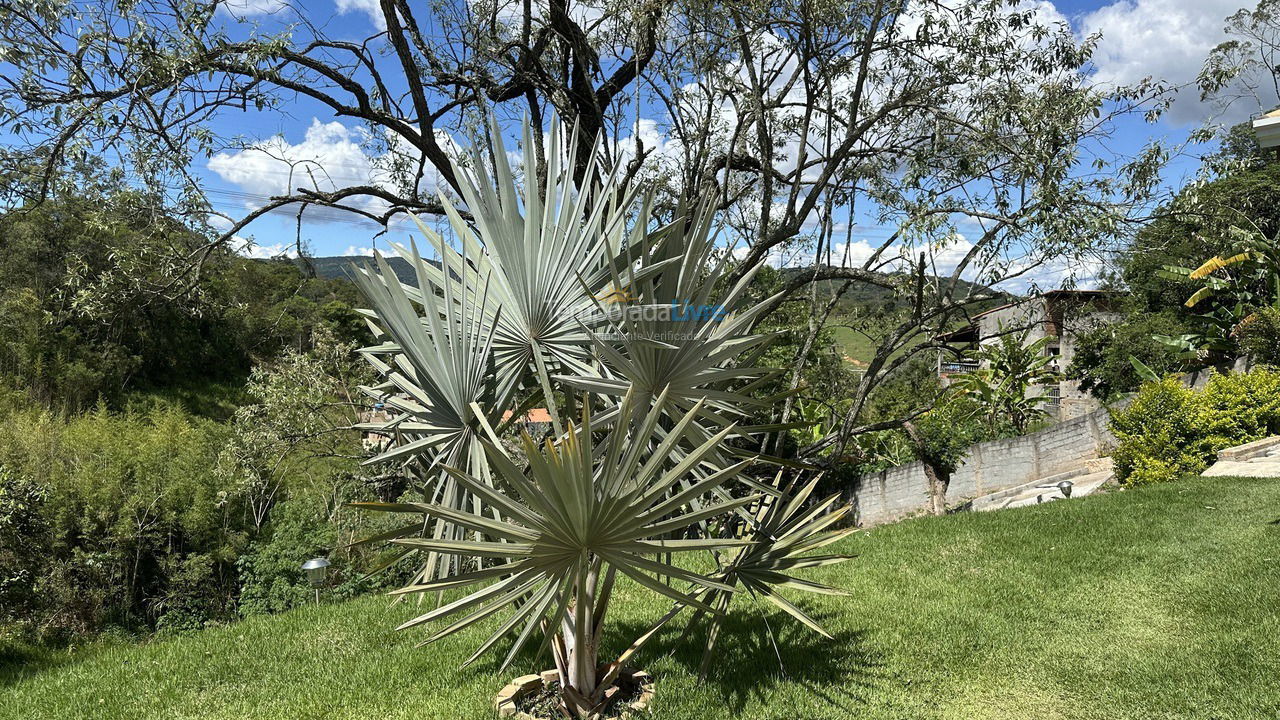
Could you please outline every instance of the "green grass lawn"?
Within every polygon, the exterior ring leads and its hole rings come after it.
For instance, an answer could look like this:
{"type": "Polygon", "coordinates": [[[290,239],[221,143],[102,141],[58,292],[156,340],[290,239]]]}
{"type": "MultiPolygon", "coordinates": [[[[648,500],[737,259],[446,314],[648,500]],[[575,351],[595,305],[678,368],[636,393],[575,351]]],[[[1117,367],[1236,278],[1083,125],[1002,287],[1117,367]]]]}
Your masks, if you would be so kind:
{"type": "MultiPolygon", "coordinates": [[[[701,685],[695,678],[702,638],[677,623],[655,641],[638,662],[659,678],[654,720],[846,718],[1051,718],[1275,718],[1280,711],[1280,481],[1192,478],[1179,483],[1001,512],[918,519],[857,534],[842,549],[862,557],[812,575],[854,591],[849,598],[802,596],[801,603],[820,617],[837,638],[829,642],[803,631],[781,614],[757,609],[730,622],[711,678],[701,685]],[[765,630],[777,635],[777,651],[765,630]]],[[[422,635],[391,630],[415,610],[374,597],[317,607],[141,645],[99,644],[27,658],[0,671],[0,718],[21,718],[414,719],[492,718],[491,697],[507,678],[548,664],[531,659],[499,676],[491,659],[465,671],[456,668],[483,631],[471,631],[416,650],[422,635]]],[[[632,585],[618,599],[614,640],[628,640],[666,607],[632,585]]]]}

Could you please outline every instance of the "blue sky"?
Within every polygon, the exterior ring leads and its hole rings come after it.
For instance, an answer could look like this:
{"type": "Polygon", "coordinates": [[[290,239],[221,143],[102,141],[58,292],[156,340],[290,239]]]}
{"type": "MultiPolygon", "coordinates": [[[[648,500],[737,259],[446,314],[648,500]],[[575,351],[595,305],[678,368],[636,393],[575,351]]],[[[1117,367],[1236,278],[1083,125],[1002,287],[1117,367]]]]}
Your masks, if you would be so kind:
{"type": "MultiPolygon", "coordinates": [[[[1123,0],[1114,3],[1065,0],[1053,3],[1042,0],[1034,3],[1044,17],[1068,22],[1078,34],[1104,33],[1095,61],[1098,78],[1118,83],[1131,83],[1149,75],[1180,85],[1192,82],[1209,50],[1223,39],[1223,18],[1238,9],[1242,0],[1123,0]]],[[[272,154],[315,161],[337,184],[364,183],[370,176],[369,162],[360,149],[360,128],[348,119],[338,119],[316,102],[301,99],[288,105],[286,114],[249,112],[224,115],[214,124],[217,132],[258,140],[271,138],[272,154]]],[[[268,196],[285,190],[290,184],[288,167],[262,151],[241,150],[198,159],[194,171],[205,179],[215,209],[238,217],[268,196]]],[[[337,218],[331,213],[308,212],[302,222],[302,236],[315,255],[361,254],[376,246],[385,251],[387,236],[374,241],[377,225],[351,216],[337,218]]],[[[1165,118],[1153,126],[1132,118],[1123,122],[1112,149],[1121,154],[1134,152],[1155,137],[1180,146],[1190,130],[1213,113],[1191,92],[1183,92],[1165,118]]],[[[313,20],[329,18],[328,32],[363,38],[375,30],[375,0],[307,0],[308,14],[313,20]]],[[[287,210],[261,218],[242,232],[256,244],[252,254],[269,255],[293,244],[296,230],[294,212],[287,210]]],[[[270,21],[288,15],[279,0],[237,0],[237,13],[270,21]]],[[[1206,148],[1188,148],[1188,153],[1171,164],[1165,178],[1170,187],[1180,186],[1197,168],[1196,154],[1206,148]]],[[[1241,121],[1258,108],[1239,106],[1222,120],[1241,121]]],[[[868,238],[883,237],[883,228],[864,228],[868,238]]],[[[391,234],[397,242],[408,237],[402,230],[391,234]]]]}

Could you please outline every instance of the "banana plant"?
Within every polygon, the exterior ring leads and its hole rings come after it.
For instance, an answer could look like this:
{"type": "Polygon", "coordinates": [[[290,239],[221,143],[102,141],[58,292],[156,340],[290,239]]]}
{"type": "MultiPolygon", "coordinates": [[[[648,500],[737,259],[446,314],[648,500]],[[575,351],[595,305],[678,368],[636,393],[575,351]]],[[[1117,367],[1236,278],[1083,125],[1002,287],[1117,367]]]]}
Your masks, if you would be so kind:
{"type": "Polygon", "coordinates": [[[1157,340],[1178,350],[1182,357],[1190,359],[1207,352],[1230,355],[1235,349],[1235,340],[1241,329],[1255,318],[1258,309],[1269,306],[1280,307],[1280,243],[1274,238],[1267,238],[1260,230],[1228,227],[1226,242],[1227,250],[1206,260],[1196,268],[1164,266],[1159,274],[1166,279],[1199,281],[1201,285],[1183,304],[1190,309],[1209,307],[1198,314],[1206,330],[1179,336],[1156,336],[1157,340]]]}
{"type": "Polygon", "coordinates": [[[1014,431],[1020,434],[1026,431],[1031,423],[1048,415],[1045,407],[1050,401],[1050,397],[1033,389],[1059,382],[1060,376],[1051,366],[1054,359],[1044,352],[1052,338],[1043,338],[1027,344],[1027,333],[1002,334],[996,341],[982,345],[969,356],[981,365],[978,369],[957,376],[952,385],[956,391],[969,395],[985,413],[989,429],[995,431],[1002,422],[1008,421],[1014,431]]]}

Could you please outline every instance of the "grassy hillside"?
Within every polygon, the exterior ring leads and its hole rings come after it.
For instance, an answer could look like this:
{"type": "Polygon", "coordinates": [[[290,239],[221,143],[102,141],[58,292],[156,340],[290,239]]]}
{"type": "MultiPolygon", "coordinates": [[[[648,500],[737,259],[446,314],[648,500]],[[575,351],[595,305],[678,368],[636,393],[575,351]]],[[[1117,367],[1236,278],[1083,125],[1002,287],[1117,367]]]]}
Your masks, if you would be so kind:
{"type": "MultiPolygon", "coordinates": [[[[878,312],[888,317],[896,317],[907,311],[894,297],[893,291],[879,286],[856,282],[841,297],[831,322],[833,333],[842,355],[855,366],[865,366],[874,356],[879,341],[843,325],[848,323],[848,319],[878,312]]],[[[992,289],[960,279],[957,284],[956,297],[962,297],[970,293],[988,293],[992,289]]],[[[975,304],[970,309],[971,314],[1004,304],[1013,296],[999,294],[996,298],[975,304]]],[[[824,281],[817,284],[818,297],[830,297],[843,285],[843,281],[824,281]]],[[[784,275],[791,276],[805,271],[795,268],[784,269],[784,275]]],[[[923,336],[908,344],[908,348],[923,341],[923,336]]]]}
{"type": "MultiPolygon", "coordinates": [[[[1017,510],[914,520],[858,534],[841,549],[862,557],[818,574],[855,592],[852,597],[802,597],[837,638],[825,642],[777,614],[760,610],[732,624],[710,681],[697,683],[698,635],[673,626],[642,656],[641,664],[659,676],[655,719],[728,718],[1000,718],[1264,718],[1280,713],[1280,598],[1280,566],[1275,561],[1280,535],[1280,481],[1200,479],[1017,510]],[[782,671],[765,629],[778,633],[782,671]]],[[[499,676],[490,660],[468,670],[455,669],[481,635],[475,630],[422,649],[413,648],[424,635],[391,630],[416,610],[373,597],[342,604],[315,607],[143,645],[102,644],[12,659],[0,676],[0,718],[64,718],[447,719],[491,717],[490,699],[505,678],[547,664],[529,659],[499,676]]],[[[617,629],[629,637],[664,610],[664,604],[627,586],[620,598],[617,629]]]]}

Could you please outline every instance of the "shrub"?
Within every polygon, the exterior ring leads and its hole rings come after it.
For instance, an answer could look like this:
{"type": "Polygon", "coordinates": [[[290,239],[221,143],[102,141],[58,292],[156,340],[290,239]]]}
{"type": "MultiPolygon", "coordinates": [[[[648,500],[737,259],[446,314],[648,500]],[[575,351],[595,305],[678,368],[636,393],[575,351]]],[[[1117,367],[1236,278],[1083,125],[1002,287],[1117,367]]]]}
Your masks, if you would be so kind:
{"type": "Polygon", "coordinates": [[[249,497],[218,468],[218,457],[232,441],[233,426],[203,419],[158,400],[145,409],[63,416],[28,407],[21,409],[0,395],[0,634],[41,642],[118,628],[130,633],[155,629],[179,633],[237,617],[241,613],[284,610],[312,596],[298,566],[319,552],[333,559],[333,594],[345,595],[370,586],[357,580],[377,558],[368,548],[353,553],[333,550],[386,528],[391,519],[336,509],[356,495],[360,481],[350,473],[356,461],[348,457],[314,458],[286,465],[273,510],[260,528],[249,497]]]}
{"type": "Polygon", "coordinates": [[[1172,312],[1156,313],[1141,311],[1129,315],[1124,322],[1099,325],[1078,335],[1073,357],[1066,371],[1067,378],[1079,380],[1079,389],[1105,401],[1136,390],[1142,385],[1143,379],[1129,358],[1133,357],[1160,374],[1176,371],[1183,364],[1168,346],[1154,339],[1156,335],[1176,336],[1186,332],[1187,324],[1172,312]]]}
{"type": "Polygon", "coordinates": [[[1243,324],[1240,331],[1240,344],[1246,355],[1257,363],[1276,367],[1280,367],[1280,307],[1269,307],[1258,311],[1249,321],[1243,324]]]}
{"type": "Polygon", "coordinates": [[[932,410],[919,418],[916,422],[922,444],[914,448],[917,458],[948,473],[954,472],[964,461],[971,445],[998,435],[990,432],[981,418],[983,409],[966,396],[952,395],[932,410]]]}
{"type": "Polygon", "coordinates": [[[0,465],[0,627],[15,625],[35,607],[38,599],[34,586],[43,557],[48,548],[48,528],[41,511],[47,498],[45,490],[34,482],[0,465]]]}
{"type": "Polygon", "coordinates": [[[1117,477],[1125,485],[1133,486],[1173,480],[1185,475],[1203,472],[1219,450],[1280,432],[1280,373],[1268,370],[1256,370],[1248,373],[1215,374],[1202,391],[1191,390],[1172,378],[1144,385],[1128,408],[1112,413],[1111,428],[1120,442],[1113,455],[1117,477]]]}
{"type": "Polygon", "coordinates": [[[396,527],[394,518],[355,512],[345,507],[346,503],[362,496],[361,485],[350,473],[331,474],[332,483],[326,487],[316,485],[297,489],[291,498],[277,505],[272,512],[271,522],[237,563],[240,586],[239,613],[244,616],[284,611],[313,601],[313,591],[300,568],[301,561],[320,555],[326,555],[331,562],[327,572],[325,597],[338,599],[347,598],[381,587],[406,581],[407,566],[401,573],[391,571],[368,577],[368,570],[386,553],[381,548],[366,546],[351,548],[350,543],[396,527]]]}
{"type": "Polygon", "coordinates": [[[15,411],[0,421],[0,460],[19,481],[5,481],[6,493],[39,498],[40,502],[25,501],[9,520],[43,528],[47,538],[29,581],[36,599],[23,610],[24,619],[54,633],[91,631],[110,625],[136,628],[153,627],[170,611],[206,617],[222,614],[235,598],[233,563],[245,540],[235,507],[218,504],[219,483],[212,471],[213,461],[226,436],[223,428],[170,407],[158,406],[146,412],[109,413],[104,410],[66,418],[35,410],[15,411]],[[189,596],[192,588],[198,588],[198,603],[189,596]]]}

